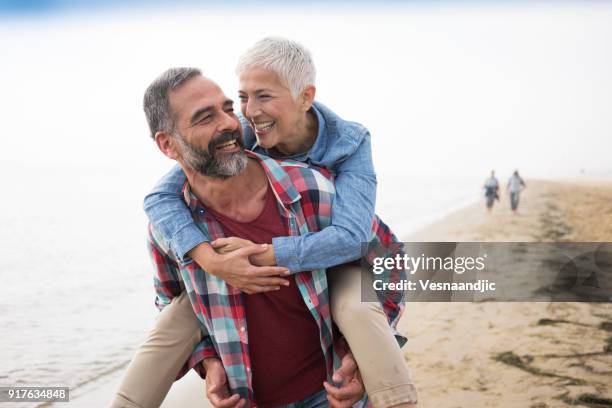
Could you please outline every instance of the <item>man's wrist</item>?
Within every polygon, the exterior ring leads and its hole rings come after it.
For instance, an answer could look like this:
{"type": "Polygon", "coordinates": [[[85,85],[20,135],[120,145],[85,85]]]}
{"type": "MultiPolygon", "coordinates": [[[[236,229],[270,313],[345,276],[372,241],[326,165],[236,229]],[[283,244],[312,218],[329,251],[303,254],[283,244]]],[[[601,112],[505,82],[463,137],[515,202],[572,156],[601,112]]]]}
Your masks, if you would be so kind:
{"type": "Polygon", "coordinates": [[[211,358],[205,358],[202,362],[202,364],[204,368],[205,369],[209,368],[212,365],[217,364],[221,364],[221,362],[219,358],[213,357],[209,357],[211,358]]]}
{"type": "Polygon", "coordinates": [[[211,358],[206,358],[200,362],[201,365],[203,369],[204,376],[207,377],[210,370],[211,371],[217,365],[223,366],[221,360],[215,357],[209,357],[211,358]]]}

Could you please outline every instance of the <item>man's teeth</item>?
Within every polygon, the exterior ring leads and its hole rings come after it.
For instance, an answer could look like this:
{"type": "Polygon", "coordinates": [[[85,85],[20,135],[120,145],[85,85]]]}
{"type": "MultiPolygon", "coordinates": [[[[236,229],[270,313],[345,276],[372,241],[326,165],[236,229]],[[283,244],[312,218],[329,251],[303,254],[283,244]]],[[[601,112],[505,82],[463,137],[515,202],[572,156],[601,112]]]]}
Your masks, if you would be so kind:
{"type": "Polygon", "coordinates": [[[226,147],[228,147],[233,145],[237,142],[234,140],[230,142],[228,142],[226,143],[217,147],[219,149],[226,147]]]}
{"type": "Polygon", "coordinates": [[[266,122],[254,123],[255,129],[257,131],[266,131],[268,130],[273,126],[274,122],[274,121],[268,121],[270,122],[266,122]]]}

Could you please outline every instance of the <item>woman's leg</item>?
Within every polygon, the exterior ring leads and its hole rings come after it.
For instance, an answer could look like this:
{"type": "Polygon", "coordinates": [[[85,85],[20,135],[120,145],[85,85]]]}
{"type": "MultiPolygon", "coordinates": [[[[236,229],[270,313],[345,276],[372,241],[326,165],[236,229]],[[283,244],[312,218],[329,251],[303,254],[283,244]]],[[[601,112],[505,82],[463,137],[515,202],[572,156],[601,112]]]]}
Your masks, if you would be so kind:
{"type": "MultiPolygon", "coordinates": [[[[387,319],[379,302],[361,302],[361,269],[358,265],[348,264],[329,269],[327,275],[330,282],[330,299],[333,319],[336,323],[346,339],[357,362],[368,395],[375,408],[386,408],[398,406],[409,406],[402,404],[417,403],[417,394],[401,350],[389,325],[387,319]]],[[[368,286],[369,290],[374,290],[368,286]]]]}
{"type": "Polygon", "coordinates": [[[156,408],[160,406],[174,381],[180,369],[185,363],[198,343],[201,339],[201,333],[198,321],[194,313],[187,294],[184,290],[180,296],[173,299],[171,303],[162,310],[156,320],[155,325],[144,342],[139,348],[128,366],[123,379],[111,408],[156,408]]]}

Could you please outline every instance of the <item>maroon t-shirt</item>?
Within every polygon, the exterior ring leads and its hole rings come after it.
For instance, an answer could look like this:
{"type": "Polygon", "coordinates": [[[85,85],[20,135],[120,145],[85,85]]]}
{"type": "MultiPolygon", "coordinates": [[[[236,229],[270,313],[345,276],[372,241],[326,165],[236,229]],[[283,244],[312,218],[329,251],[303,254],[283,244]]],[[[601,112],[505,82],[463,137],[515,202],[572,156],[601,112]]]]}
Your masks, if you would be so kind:
{"type": "MultiPolygon", "coordinates": [[[[323,388],[322,384],[326,377],[326,366],[320,343],[318,326],[307,308],[296,284],[294,276],[289,276],[290,285],[275,291],[251,295],[243,294],[246,313],[247,326],[255,399],[260,407],[272,407],[301,400],[323,388]]],[[[248,239],[255,243],[271,243],[273,237],[287,235],[288,231],[286,222],[280,214],[272,190],[268,187],[263,211],[254,221],[246,223],[238,222],[212,210],[208,209],[222,227],[226,236],[234,236],[248,239]]]]}

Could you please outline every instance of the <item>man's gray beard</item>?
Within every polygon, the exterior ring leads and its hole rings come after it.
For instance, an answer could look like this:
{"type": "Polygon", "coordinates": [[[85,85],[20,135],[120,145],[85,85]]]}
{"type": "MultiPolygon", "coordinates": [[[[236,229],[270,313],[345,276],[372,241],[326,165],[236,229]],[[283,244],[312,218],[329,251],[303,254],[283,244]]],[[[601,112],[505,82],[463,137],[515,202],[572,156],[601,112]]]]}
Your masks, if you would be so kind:
{"type": "Polygon", "coordinates": [[[238,131],[234,132],[226,132],[211,140],[208,147],[208,151],[197,146],[190,144],[180,135],[176,135],[180,145],[182,157],[186,165],[195,170],[204,176],[225,179],[239,174],[245,170],[247,163],[247,158],[243,148],[242,138],[238,131]],[[219,158],[216,153],[216,146],[235,139],[241,150],[230,154],[225,154],[219,158]]]}

